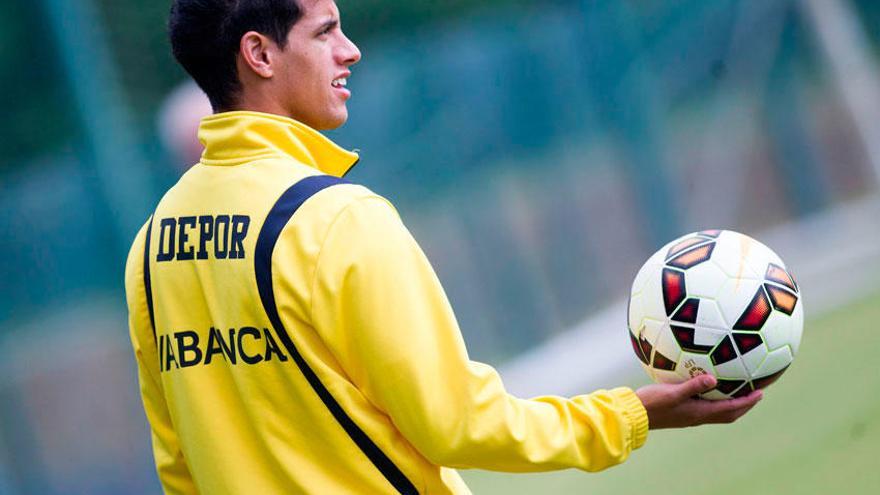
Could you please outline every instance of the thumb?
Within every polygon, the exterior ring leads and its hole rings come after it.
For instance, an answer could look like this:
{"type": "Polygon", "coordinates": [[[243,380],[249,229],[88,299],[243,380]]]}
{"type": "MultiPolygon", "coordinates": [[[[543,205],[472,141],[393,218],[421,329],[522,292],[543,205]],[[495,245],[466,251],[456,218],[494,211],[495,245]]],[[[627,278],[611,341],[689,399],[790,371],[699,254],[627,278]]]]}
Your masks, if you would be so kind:
{"type": "Polygon", "coordinates": [[[683,398],[687,398],[713,389],[717,384],[717,379],[713,376],[708,374],[704,374],[695,377],[679,385],[678,393],[683,398]]]}

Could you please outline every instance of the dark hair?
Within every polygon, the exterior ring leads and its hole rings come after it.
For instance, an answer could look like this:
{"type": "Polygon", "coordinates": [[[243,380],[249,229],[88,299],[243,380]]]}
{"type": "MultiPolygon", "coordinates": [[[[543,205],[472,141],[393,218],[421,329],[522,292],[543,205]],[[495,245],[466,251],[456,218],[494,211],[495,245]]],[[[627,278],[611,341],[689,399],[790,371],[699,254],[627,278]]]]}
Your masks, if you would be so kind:
{"type": "Polygon", "coordinates": [[[297,0],[174,0],[171,7],[169,21],[169,35],[173,54],[177,60],[207,95],[215,112],[234,107],[241,88],[236,66],[236,58],[242,36],[249,31],[255,31],[267,36],[282,48],[286,48],[287,34],[303,13],[297,0]]]}

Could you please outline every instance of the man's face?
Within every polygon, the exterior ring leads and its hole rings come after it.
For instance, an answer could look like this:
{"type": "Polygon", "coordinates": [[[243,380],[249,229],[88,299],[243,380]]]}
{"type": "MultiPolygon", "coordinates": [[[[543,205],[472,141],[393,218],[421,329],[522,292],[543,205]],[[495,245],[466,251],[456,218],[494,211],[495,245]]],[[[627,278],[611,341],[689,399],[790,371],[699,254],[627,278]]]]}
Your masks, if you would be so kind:
{"type": "Polygon", "coordinates": [[[288,34],[287,46],[280,54],[281,60],[276,73],[275,88],[278,96],[288,115],[318,130],[334,129],[344,124],[348,116],[346,102],[352,94],[345,86],[346,79],[350,74],[349,67],[360,60],[361,55],[358,49],[342,32],[338,8],[333,0],[299,0],[304,13],[288,34]]]}

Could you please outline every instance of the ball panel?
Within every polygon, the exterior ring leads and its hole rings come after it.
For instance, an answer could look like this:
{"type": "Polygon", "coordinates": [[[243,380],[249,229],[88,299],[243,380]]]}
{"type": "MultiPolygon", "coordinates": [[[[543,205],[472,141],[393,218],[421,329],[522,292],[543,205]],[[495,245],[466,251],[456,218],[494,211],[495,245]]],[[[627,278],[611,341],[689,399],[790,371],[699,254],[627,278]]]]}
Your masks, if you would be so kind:
{"type": "Polygon", "coordinates": [[[758,288],[750,302],[732,328],[738,330],[760,330],[764,323],[769,317],[772,310],[769,299],[762,285],[758,288]]]}
{"type": "Polygon", "coordinates": [[[631,290],[631,294],[635,294],[644,293],[646,289],[646,285],[649,279],[654,278],[660,271],[663,265],[663,259],[657,259],[657,254],[644,264],[637,274],[633,282],[631,290]]]}
{"type": "Polygon", "coordinates": [[[646,318],[643,322],[640,338],[650,343],[652,347],[657,343],[661,330],[664,325],[664,322],[648,318],[646,318]]]}
{"type": "Polygon", "coordinates": [[[719,296],[715,300],[725,321],[732,324],[738,321],[745,310],[755,297],[762,284],[759,280],[729,278],[722,285],[719,291],[719,296]]]}
{"type": "Polygon", "coordinates": [[[744,355],[755,349],[763,344],[763,340],[760,334],[755,332],[734,332],[732,335],[736,348],[741,355],[744,355]]]}
{"type": "Polygon", "coordinates": [[[793,355],[797,355],[802,338],[803,326],[803,301],[801,297],[801,302],[796,306],[791,318],[791,328],[789,336],[789,344],[793,355]]]}
{"type": "Polygon", "coordinates": [[[756,380],[776,373],[788,367],[794,358],[788,345],[769,352],[766,358],[752,375],[756,380]]]}
{"type": "Polygon", "coordinates": [[[667,252],[666,257],[665,257],[667,261],[675,257],[686,250],[701,244],[710,242],[709,239],[697,235],[691,234],[680,241],[675,243],[667,252]]]}
{"type": "Polygon", "coordinates": [[[760,278],[764,279],[770,265],[784,266],[782,260],[771,250],[766,246],[755,240],[751,239],[750,249],[745,260],[749,267],[760,276],[760,278]]]}
{"type": "Polygon", "coordinates": [[[668,357],[659,351],[655,349],[652,363],[652,367],[659,370],[675,371],[677,367],[677,358],[672,358],[668,357]]]}
{"type": "Polygon", "coordinates": [[[746,262],[746,258],[751,252],[750,244],[747,240],[746,236],[730,231],[724,231],[719,237],[716,248],[713,253],[712,262],[722,270],[728,277],[737,278],[746,278],[756,280],[762,279],[763,269],[759,271],[754,270],[750,264],[746,262]]]}
{"type": "MultiPolygon", "coordinates": [[[[667,358],[677,362],[680,355],[681,350],[675,338],[668,325],[664,324],[660,330],[655,345],[655,351],[660,353],[667,358]]],[[[673,369],[671,368],[663,368],[666,369],[673,369]]]]}
{"type": "Polygon", "coordinates": [[[771,283],[765,283],[764,286],[772,305],[775,310],[780,311],[788,315],[792,314],[799,298],[793,293],[771,283]]]}
{"type": "Polygon", "coordinates": [[[713,242],[682,252],[668,261],[667,265],[684,270],[692,268],[709,260],[715,247],[715,243],[713,242]]]}
{"type": "Polygon", "coordinates": [[[687,291],[684,272],[667,268],[664,268],[662,272],[662,290],[665,315],[671,315],[676,308],[686,299],[687,291]]]}
{"type": "Polygon", "coordinates": [[[720,378],[739,380],[747,379],[749,376],[741,360],[737,358],[718,364],[715,364],[716,376],[720,378]]]}
{"type": "Polygon", "coordinates": [[[747,382],[746,384],[741,387],[741,388],[731,395],[732,398],[736,398],[745,396],[751,393],[754,389],[751,383],[747,382]]]}
{"type": "Polygon", "coordinates": [[[738,356],[734,348],[733,342],[729,336],[725,336],[719,344],[711,351],[710,356],[713,364],[717,366],[736,360],[738,356]]]}
{"type": "MultiPolygon", "coordinates": [[[[731,327],[726,321],[716,301],[712,299],[701,299],[696,323],[698,327],[704,328],[721,329],[727,329],[731,327]]],[[[719,283],[719,287],[723,284],[719,283]]]]}
{"type": "Polygon", "coordinates": [[[650,270],[649,276],[645,277],[643,288],[641,292],[641,304],[642,316],[646,319],[650,318],[658,320],[665,320],[667,317],[662,296],[663,292],[662,285],[662,265],[659,265],[650,270]]]}
{"type": "Polygon", "coordinates": [[[703,263],[686,271],[686,281],[688,297],[692,297],[710,299],[714,299],[718,296],[719,290],[724,282],[729,278],[718,266],[712,263],[703,263]]]}
{"type": "Polygon", "coordinates": [[[637,330],[641,328],[644,318],[644,312],[642,306],[643,297],[641,294],[637,294],[630,297],[628,304],[628,325],[631,330],[637,330]]]}
{"type": "Polygon", "coordinates": [[[695,329],[695,337],[694,341],[696,345],[707,346],[713,347],[720,343],[728,333],[726,330],[720,330],[713,328],[708,328],[697,326],[695,329]]]}
{"type": "Polygon", "coordinates": [[[773,263],[770,263],[765,274],[765,279],[775,282],[786,287],[794,292],[798,292],[797,287],[792,276],[781,266],[773,263]]]}
{"type": "Polygon", "coordinates": [[[777,312],[773,312],[762,327],[760,332],[766,344],[771,351],[790,344],[792,337],[792,319],[783,313],[777,312]]]}
{"type": "Polygon", "coordinates": [[[748,352],[741,355],[741,359],[746,368],[750,376],[755,376],[754,373],[758,370],[768,354],[768,350],[764,344],[760,342],[760,344],[748,351],[748,352]]]}
{"type": "Polygon", "coordinates": [[[775,382],[788,368],[787,366],[779,371],[771,375],[754,380],[753,383],[754,387],[758,389],[763,389],[775,382]]]}
{"type": "Polygon", "coordinates": [[[630,333],[630,338],[633,351],[641,362],[645,364],[648,364],[647,358],[645,357],[638,339],[631,331],[630,333]]]}
{"type": "Polygon", "coordinates": [[[699,308],[700,300],[695,298],[689,298],[678,308],[671,318],[675,322],[692,324],[696,322],[699,308]]]}
{"type": "Polygon", "coordinates": [[[691,353],[708,355],[710,351],[714,348],[715,343],[709,344],[710,345],[696,343],[696,328],[690,327],[671,325],[671,332],[679,347],[683,350],[691,353]]]}
{"type": "Polygon", "coordinates": [[[717,384],[715,390],[727,396],[730,396],[746,384],[746,380],[734,380],[718,379],[717,384]]]}

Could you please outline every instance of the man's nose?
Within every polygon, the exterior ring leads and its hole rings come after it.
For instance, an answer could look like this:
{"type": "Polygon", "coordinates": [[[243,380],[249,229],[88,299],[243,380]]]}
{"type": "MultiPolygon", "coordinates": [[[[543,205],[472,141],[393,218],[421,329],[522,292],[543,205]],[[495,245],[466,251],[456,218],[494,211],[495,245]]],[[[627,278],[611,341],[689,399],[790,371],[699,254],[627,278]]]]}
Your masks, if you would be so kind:
{"type": "Polygon", "coordinates": [[[356,64],[361,58],[361,53],[358,47],[347,37],[343,34],[343,42],[338,51],[339,63],[347,67],[356,64]]]}

